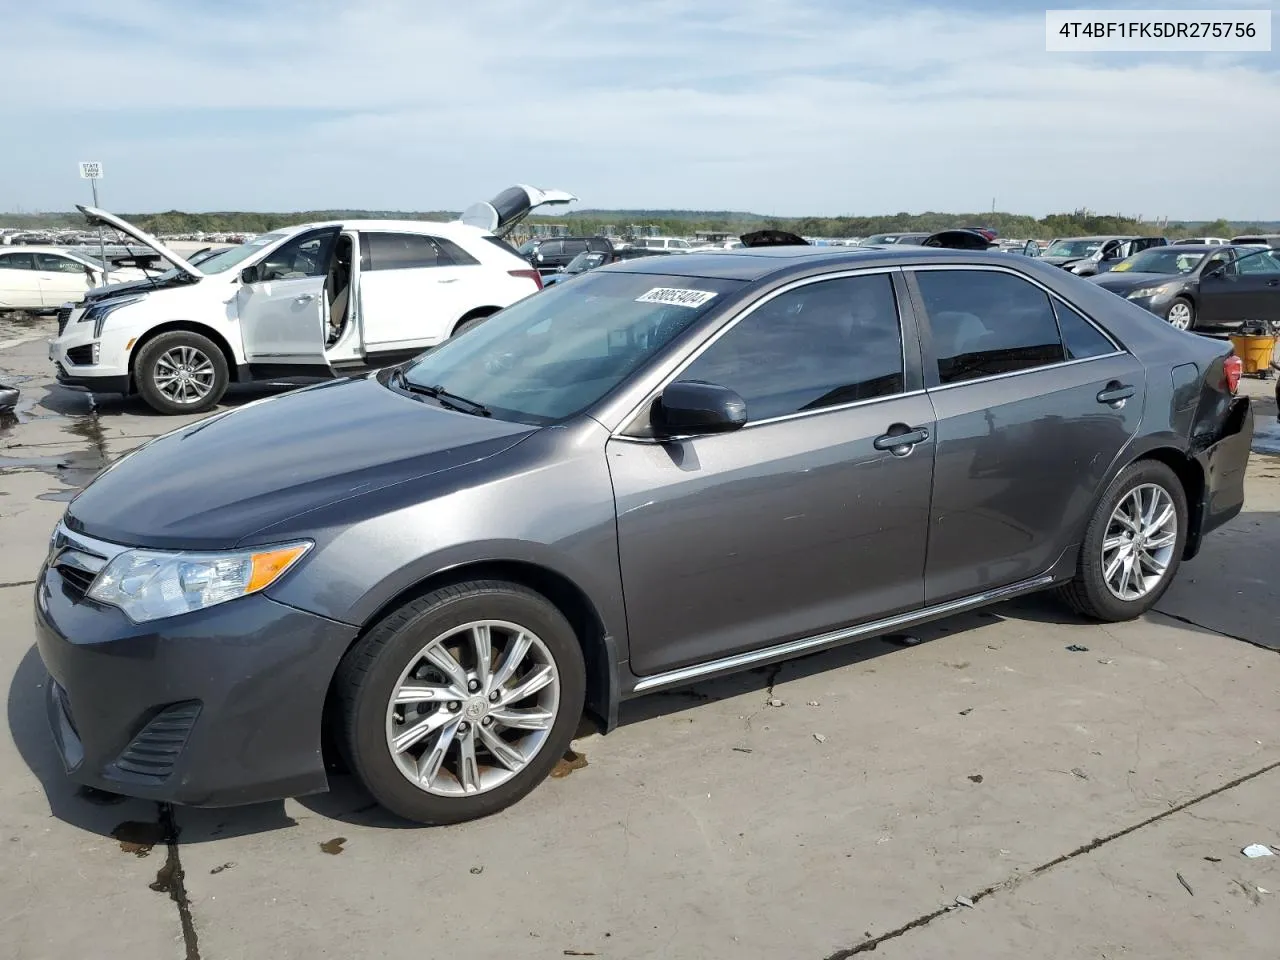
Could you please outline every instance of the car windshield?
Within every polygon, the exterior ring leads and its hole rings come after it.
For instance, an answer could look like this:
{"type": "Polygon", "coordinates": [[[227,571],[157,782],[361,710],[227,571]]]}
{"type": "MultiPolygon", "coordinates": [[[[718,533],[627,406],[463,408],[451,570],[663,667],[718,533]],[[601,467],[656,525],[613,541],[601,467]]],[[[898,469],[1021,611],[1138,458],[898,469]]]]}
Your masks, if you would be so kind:
{"type": "Polygon", "coordinates": [[[260,252],[267,247],[290,236],[291,230],[264,234],[238,246],[226,248],[200,262],[198,268],[201,273],[208,274],[222,273],[238,265],[260,252]]]}
{"type": "Polygon", "coordinates": [[[1048,257],[1087,257],[1097,251],[1102,244],[1101,240],[1089,240],[1076,239],[1072,240],[1055,240],[1042,255],[1048,257]]]}
{"type": "Polygon", "coordinates": [[[897,234],[882,234],[880,235],[872,235],[861,242],[866,245],[876,245],[896,242],[897,234]]]}
{"type": "Polygon", "coordinates": [[[1168,246],[1151,249],[1132,255],[1115,266],[1112,271],[1174,275],[1185,274],[1194,270],[1204,258],[1204,253],[1181,251],[1168,246]]]}
{"type": "Polygon", "coordinates": [[[582,273],[594,268],[602,264],[604,259],[604,254],[596,252],[586,252],[578,254],[567,266],[566,273],[582,273]]]}
{"type": "Polygon", "coordinates": [[[437,387],[487,408],[497,418],[544,425],[571,417],[598,402],[654,356],[665,345],[744,283],[740,281],[618,272],[601,269],[568,284],[552,286],[509,307],[462,334],[449,339],[405,368],[406,379],[417,387],[437,387]]]}

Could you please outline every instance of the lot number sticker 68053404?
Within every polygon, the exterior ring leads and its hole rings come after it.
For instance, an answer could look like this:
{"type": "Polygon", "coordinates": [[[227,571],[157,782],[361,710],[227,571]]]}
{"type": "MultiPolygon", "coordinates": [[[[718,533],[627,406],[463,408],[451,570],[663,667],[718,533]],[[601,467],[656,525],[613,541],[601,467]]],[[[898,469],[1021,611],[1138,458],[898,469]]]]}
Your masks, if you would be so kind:
{"type": "Polygon", "coordinates": [[[715,292],[676,288],[654,288],[637,298],[636,302],[669,304],[695,308],[702,306],[716,296],[715,292]]]}

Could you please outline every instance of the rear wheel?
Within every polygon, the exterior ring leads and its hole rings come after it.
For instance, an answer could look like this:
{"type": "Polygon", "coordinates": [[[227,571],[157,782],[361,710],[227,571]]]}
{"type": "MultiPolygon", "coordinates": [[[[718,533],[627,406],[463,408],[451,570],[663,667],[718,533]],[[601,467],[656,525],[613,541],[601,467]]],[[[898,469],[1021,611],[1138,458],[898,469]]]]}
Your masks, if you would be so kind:
{"type": "Polygon", "coordinates": [[[1087,530],[1075,578],[1061,589],[1062,596],[1077,612],[1095,619],[1113,622],[1134,619],[1153,607],[1174,577],[1186,542],[1188,510],[1183,485],[1171,468],[1159,461],[1139,461],[1124,469],[1101,498],[1087,530]]]}
{"type": "Polygon", "coordinates": [[[583,710],[586,671],[576,635],[559,610],[543,597],[517,584],[499,581],[474,581],[437,590],[394,611],[352,648],[341,663],[335,682],[341,720],[340,743],[350,765],[377,801],[400,817],[427,824],[455,823],[494,813],[518,801],[544,779],[569,745],[583,710]]]}
{"type": "Polygon", "coordinates": [[[482,324],[492,314],[488,313],[469,315],[461,319],[453,331],[452,336],[456,336],[482,324]]]}
{"type": "Polygon", "coordinates": [[[1171,305],[1166,317],[1171,326],[1181,330],[1191,330],[1195,320],[1195,308],[1193,303],[1185,297],[1178,297],[1171,305]]]}
{"type": "Polygon", "coordinates": [[[163,333],[144,344],[137,357],[133,372],[139,394],[154,409],[163,414],[200,413],[214,407],[225,392],[229,378],[227,362],[220,349],[208,338],[190,331],[179,330],[163,333]]]}

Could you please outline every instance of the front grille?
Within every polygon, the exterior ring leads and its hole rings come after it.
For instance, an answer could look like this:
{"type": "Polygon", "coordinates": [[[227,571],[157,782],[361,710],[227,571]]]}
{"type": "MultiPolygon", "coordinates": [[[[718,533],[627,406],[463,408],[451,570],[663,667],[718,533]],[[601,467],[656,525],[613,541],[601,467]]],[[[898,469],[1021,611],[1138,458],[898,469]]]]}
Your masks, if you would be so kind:
{"type": "Polygon", "coordinates": [[[76,365],[90,365],[94,362],[93,353],[93,343],[70,348],[66,351],[66,355],[69,362],[76,365]]]}
{"type": "Polygon", "coordinates": [[[70,318],[73,308],[71,305],[65,305],[57,311],[58,334],[61,335],[65,330],[70,318]]]}
{"type": "Polygon", "coordinates": [[[202,706],[198,700],[170,705],[150,720],[120,755],[114,765],[117,771],[135,777],[155,781],[163,780],[169,775],[183,750],[202,706]]]}
{"type": "Polygon", "coordinates": [[[55,568],[63,580],[68,590],[76,601],[82,599],[87,593],[96,575],[79,567],[68,564],[57,564],[55,568]]]}

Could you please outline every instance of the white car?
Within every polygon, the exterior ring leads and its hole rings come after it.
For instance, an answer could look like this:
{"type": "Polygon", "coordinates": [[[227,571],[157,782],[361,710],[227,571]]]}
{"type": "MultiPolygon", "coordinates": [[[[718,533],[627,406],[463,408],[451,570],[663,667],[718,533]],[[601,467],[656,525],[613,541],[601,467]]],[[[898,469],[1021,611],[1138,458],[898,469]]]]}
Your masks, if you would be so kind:
{"type": "Polygon", "coordinates": [[[109,225],[159,252],[175,269],[144,281],[96,291],[58,311],[59,334],[48,344],[59,382],[97,392],[137,393],[158,412],[173,414],[205,411],[217,403],[230,382],[305,377],[325,378],[361,372],[405,360],[482,321],[485,317],[541,289],[540,275],[501,238],[537,206],[575,201],[571,194],[519,185],[503,192],[491,202],[474,204],[455,222],[369,220],[305,224],[273,231],[207,257],[194,265],[126,221],[99,209],[80,207],[92,223],[109,225]]]}
{"type": "MultiPolygon", "coordinates": [[[[19,246],[0,251],[0,310],[20,310],[36,312],[53,312],[69,300],[77,300],[104,283],[104,269],[101,261],[85,252],[50,246],[19,246]]],[[[144,279],[144,272],[135,268],[111,268],[110,282],[124,282],[144,279]]]]}
{"type": "Polygon", "coordinates": [[[649,237],[645,238],[636,238],[631,245],[638,248],[665,250],[671,252],[689,252],[695,248],[689,241],[681,238],[659,237],[649,237]]]}
{"type": "Polygon", "coordinates": [[[1229,244],[1228,239],[1217,237],[1192,237],[1172,241],[1172,245],[1211,245],[1216,246],[1229,244]]]}

